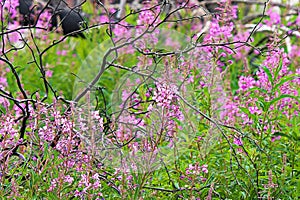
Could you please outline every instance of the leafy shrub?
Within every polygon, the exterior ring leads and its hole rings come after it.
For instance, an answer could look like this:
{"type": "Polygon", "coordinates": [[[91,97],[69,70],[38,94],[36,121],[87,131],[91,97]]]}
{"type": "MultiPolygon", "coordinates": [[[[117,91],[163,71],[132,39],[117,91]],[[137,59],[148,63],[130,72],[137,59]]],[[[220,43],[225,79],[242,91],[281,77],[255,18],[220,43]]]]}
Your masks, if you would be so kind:
{"type": "Polygon", "coordinates": [[[190,2],[184,2],[170,5],[166,2],[145,4],[142,9],[135,11],[126,7],[123,19],[113,20],[107,8],[102,5],[95,11],[89,3],[84,4],[84,10],[94,15],[102,13],[101,17],[94,17],[85,31],[87,40],[47,32],[48,15],[41,15],[35,27],[21,27],[16,10],[19,2],[6,0],[1,5],[0,106],[0,179],[0,197],[18,199],[188,199],[298,199],[300,194],[299,175],[299,92],[300,81],[298,31],[300,24],[299,12],[291,7],[264,3],[235,4],[230,1],[221,1],[213,14],[190,2]],[[254,7],[261,12],[254,15],[242,16],[254,7]]]}

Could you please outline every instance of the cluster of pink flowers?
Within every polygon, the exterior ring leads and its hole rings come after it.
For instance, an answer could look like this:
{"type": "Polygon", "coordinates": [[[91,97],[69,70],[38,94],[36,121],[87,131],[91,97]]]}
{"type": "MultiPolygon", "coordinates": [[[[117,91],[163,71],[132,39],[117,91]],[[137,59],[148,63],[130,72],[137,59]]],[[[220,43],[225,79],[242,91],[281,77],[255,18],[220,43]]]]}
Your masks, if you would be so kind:
{"type": "Polygon", "coordinates": [[[2,138],[2,141],[0,142],[1,146],[1,150],[12,147],[17,143],[18,131],[18,124],[14,121],[14,117],[9,114],[7,114],[1,116],[0,134],[0,138],[2,138]]]}
{"type": "Polygon", "coordinates": [[[178,127],[176,122],[175,119],[182,121],[184,120],[184,117],[180,109],[179,103],[178,90],[177,86],[173,85],[174,84],[169,84],[165,82],[157,82],[156,85],[156,90],[154,90],[152,99],[158,104],[156,105],[165,109],[165,115],[167,122],[167,124],[168,136],[172,137],[177,127],[178,127]]]}
{"type": "MultiPolygon", "coordinates": [[[[245,125],[252,125],[255,120],[263,124],[263,130],[265,131],[269,130],[273,133],[280,130],[277,126],[275,121],[271,122],[262,122],[263,107],[258,104],[260,98],[264,99],[267,103],[283,95],[291,95],[296,97],[298,96],[299,78],[295,77],[283,82],[287,76],[294,74],[288,67],[290,63],[288,59],[287,54],[283,52],[283,50],[278,49],[269,52],[262,64],[262,66],[256,73],[256,79],[252,76],[241,76],[238,83],[239,87],[237,95],[232,98],[232,100],[228,99],[226,103],[223,107],[224,110],[221,113],[221,119],[223,119],[226,124],[232,124],[241,123],[245,125]],[[276,91],[273,89],[278,85],[276,91]],[[266,67],[266,69],[262,68],[266,67]]],[[[277,108],[284,115],[288,118],[291,118],[298,115],[300,110],[299,103],[294,98],[287,96],[276,102],[269,107],[269,115],[277,108]],[[293,112],[289,111],[293,110],[293,112]]],[[[239,142],[235,139],[235,143],[239,146],[239,142]]]]}
{"type": "MultiPolygon", "coordinates": [[[[0,13],[4,20],[3,23],[5,29],[4,33],[7,31],[10,31],[10,34],[3,34],[5,41],[4,39],[5,44],[6,49],[10,46],[14,46],[19,47],[21,46],[24,39],[29,35],[29,31],[25,29],[19,29],[22,24],[21,24],[24,19],[22,14],[19,14],[19,1],[17,0],[6,0],[1,3],[0,4],[0,13]]],[[[42,38],[41,42],[47,42],[48,34],[45,34],[46,29],[50,29],[51,27],[50,20],[51,22],[52,14],[47,10],[46,10],[40,14],[37,14],[38,18],[36,23],[37,23],[36,27],[38,27],[31,32],[35,38],[42,38]]],[[[36,16],[31,16],[32,19],[36,18],[36,16]]],[[[29,9],[33,9],[35,8],[31,8],[29,9]]]]}
{"type": "MultiPolygon", "coordinates": [[[[122,21],[115,25],[113,31],[115,35],[113,38],[115,42],[119,42],[118,44],[125,42],[126,42],[132,37],[133,33],[133,29],[131,29],[129,24],[127,22],[123,21],[122,21]]],[[[132,46],[133,45],[127,45],[120,49],[118,49],[119,54],[120,53],[127,54],[133,54],[135,50],[134,49],[132,46]]]]}
{"type": "Polygon", "coordinates": [[[136,117],[135,115],[126,113],[128,114],[123,113],[120,117],[119,120],[120,125],[116,131],[116,133],[115,133],[119,141],[124,142],[129,140],[133,137],[135,136],[135,129],[138,128],[142,128],[146,125],[145,124],[143,120],[136,117]]]}
{"type": "Polygon", "coordinates": [[[77,126],[82,133],[87,133],[87,131],[90,135],[92,131],[95,132],[102,132],[104,128],[103,125],[103,119],[100,115],[99,111],[86,111],[86,110],[81,108],[77,108],[76,110],[77,118],[76,122],[77,126]]]}
{"type": "Polygon", "coordinates": [[[3,16],[5,18],[8,16],[6,15],[10,15],[9,17],[13,19],[14,19],[18,16],[18,12],[19,0],[6,0],[0,3],[0,16],[3,16]]]}
{"type": "MultiPolygon", "coordinates": [[[[52,17],[52,13],[50,11],[46,10],[45,11],[41,13],[37,21],[37,25],[35,26],[39,27],[49,29],[51,28],[51,24],[50,22],[52,17]]],[[[37,30],[37,34],[41,33],[41,32],[38,28],[37,30]]]]}
{"type": "MultiPolygon", "coordinates": [[[[57,175],[51,173],[48,175],[52,177],[48,190],[48,192],[55,192],[63,185],[72,185],[79,175],[81,178],[78,184],[78,190],[71,194],[82,196],[93,190],[99,189],[101,187],[99,174],[95,173],[88,173],[90,177],[85,174],[91,170],[91,156],[82,152],[83,149],[79,146],[79,134],[84,134],[84,130],[75,131],[76,127],[75,122],[71,117],[71,112],[62,113],[60,110],[60,105],[56,102],[54,103],[47,109],[43,103],[37,102],[34,110],[31,105],[29,108],[30,114],[25,141],[23,138],[19,139],[20,135],[19,129],[21,126],[21,121],[16,121],[16,113],[21,116],[22,112],[21,109],[15,109],[15,113],[2,113],[0,120],[0,136],[1,140],[0,145],[0,159],[7,158],[12,151],[6,151],[5,149],[13,148],[29,140],[35,142],[37,147],[32,159],[32,162],[39,162],[43,158],[39,155],[43,155],[45,147],[51,148],[50,157],[54,158],[54,154],[58,155],[58,159],[61,160],[57,167],[62,170],[57,175]],[[78,174],[74,175],[74,171],[78,172],[78,174]],[[54,153],[55,151],[59,154],[54,153]]],[[[103,120],[98,111],[91,111],[91,118],[94,123],[92,130],[103,131],[103,120]]],[[[7,169],[1,169],[4,174],[7,169]]],[[[23,109],[25,109],[25,105],[21,105],[23,109]]],[[[98,196],[100,197],[103,195],[99,193],[98,196]]]]}
{"type": "Polygon", "coordinates": [[[68,175],[61,177],[61,179],[59,178],[55,178],[51,180],[51,183],[49,189],[46,191],[50,192],[54,190],[60,183],[61,185],[60,181],[61,182],[69,184],[72,184],[74,180],[74,178],[69,175],[68,175]]]}
{"type": "Polygon", "coordinates": [[[186,172],[187,176],[189,174],[193,174],[198,175],[202,173],[203,173],[207,174],[208,172],[208,165],[205,164],[201,166],[200,167],[199,163],[195,163],[197,164],[192,165],[194,164],[189,164],[189,166],[190,167],[186,168],[186,172]]]}
{"type": "MultiPolygon", "coordinates": [[[[234,54],[232,54],[233,58],[235,58],[237,60],[241,60],[245,63],[247,63],[247,56],[249,52],[251,49],[252,48],[246,45],[241,45],[241,43],[237,43],[236,42],[235,47],[239,47],[235,50],[237,52],[234,54]]],[[[243,42],[247,41],[248,38],[250,34],[249,31],[243,30],[241,33],[241,31],[237,33],[237,34],[233,36],[234,40],[234,41],[238,41],[243,42]]],[[[255,51],[254,49],[254,53],[257,53],[256,49],[255,51]]]]}
{"type": "MultiPolygon", "coordinates": [[[[15,120],[17,116],[13,115],[16,114],[9,111],[10,104],[11,105],[8,99],[2,96],[0,96],[0,108],[2,111],[0,114],[1,118],[0,119],[0,150],[1,154],[0,155],[1,159],[6,152],[4,150],[15,146],[23,140],[18,140],[19,133],[19,129],[18,131],[19,126],[18,122],[15,120]],[[5,113],[1,113],[3,112],[2,108],[6,109],[5,110],[5,113]]],[[[5,93],[8,86],[7,79],[8,78],[5,78],[6,73],[9,72],[9,69],[3,70],[1,70],[2,66],[0,64],[0,90],[5,91],[5,93]]],[[[18,106],[14,106],[15,109],[18,106]]]]}
{"type": "Polygon", "coordinates": [[[133,183],[133,177],[134,177],[132,172],[137,172],[137,166],[133,163],[127,162],[129,163],[122,163],[122,166],[120,167],[115,167],[115,172],[114,172],[112,180],[114,181],[115,180],[121,181],[125,183],[127,183],[123,186],[119,186],[118,190],[119,189],[121,193],[126,194],[128,191],[125,189],[136,189],[137,185],[133,183]]]}
{"type": "Polygon", "coordinates": [[[217,16],[217,19],[227,22],[237,18],[238,8],[238,6],[236,5],[232,5],[232,1],[230,0],[222,0],[219,2],[219,6],[215,9],[218,10],[221,14],[217,16]]]}
{"type": "Polygon", "coordinates": [[[202,181],[200,182],[204,182],[208,179],[206,177],[205,179],[205,174],[208,174],[208,166],[207,164],[201,165],[198,162],[194,164],[189,164],[189,165],[185,170],[185,174],[180,176],[180,179],[185,179],[189,181],[192,181],[196,179],[198,183],[198,180],[202,181]]]}
{"type": "Polygon", "coordinates": [[[118,39],[126,39],[130,38],[131,34],[131,32],[128,26],[130,25],[126,22],[123,22],[123,21],[115,25],[114,29],[114,33],[116,37],[115,36],[116,41],[118,39]]]}
{"type": "Polygon", "coordinates": [[[149,25],[153,23],[155,19],[155,15],[149,10],[145,10],[147,11],[142,11],[139,15],[139,17],[137,21],[138,25],[149,25]]]}
{"type": "Polygon", "coordinates": [[[270,17],[270,19],[266,20],[265,21],[266,25],[267,25],[271,27],[274,25],[280,25],[281,23],[281,17],[279,12],[278,14],[278,12],[273,9],[275,8],[270,8],[266,13],[266,15],[270,17]]]}
{"type": "MultiPolygon", "coordinates": [[[[144,5],[144,11],[140,12],[138,17],[135,36],[139,36],[145,32],[147,28],[148,29],[152,31],[151,33],[146,33],[142,38],[137,41],[137,45],[139,48],[146,49],[149,45],[154,48],[154,45],[158,43],[158,34],[160,33],[159,29],[152,30],[158,23],[159,18],[157,18],[157,16],[160,10],[160,7],[156,7],[155,9],[148,10],[151,6],[149,2],[144,5]]],[[[151,3],[156,3],[154,2],[153,2],[151,3]]]]}
{"type": "Polygon", "coordinates": [[[296,65],[294,66],[299,66],[300,64],[300,46],[294,45],[291,46],[291,51],[289,53],[289,58],[292,60],[290,61],[296,65]]]}
{"type": "Polygon", "coordinates": [[[100,182],[99,175],[100,174],[96,173],[91,177],[88,176],[90,175],[85,174],[81,174],[81,179],[78,184],[78,187],[80,187],[84,186],[86,189],[84,189],[85,191],[88,188],[93,187],[95,189],[99,188],[101,186],[100,182]]]}
{"type": "Polygon", "coordinates": [[[232,20],[237,18],[237,6],[232,6],[230,2],[225,1],[220,3],[219,7],[217,9],[221,14],[216,16],[216,18],[213,18],[209,31],[209,33],[206,37],[206,42],[209,43],[213,43],[221,41],[226,41],[228,37],[229,38],[232,38],[233,36],[232,32],[235,26],[232,20]]]}
{"type": "MultiPolygon", "coordinates": [[[[98,169],[102,166],[102,160],[97,162],[95,150],[98,144],[93,142],[100,138],[105,150],[111,145],[122,151],[119,155],[122,159],[119,166],[112,166],[111,180],[118,183],[117,189],[125,194],[127,189],[136,190],[135,172],[147,165],[149,172],[158,157],[161,143],[166,144],[166,140],[171,138],[167,148],[172,147],[176,148],[175,141],[177,135],[186,133],[186,129],[180,133],[184,119],[180,98],[178,86],[172,82],[175,78],[170,78],[163,74],[164,78],[150,77],[156,80],[155,84],[143,84],[139,78],[134,81],[129,80],[126,89],[122,90],[122,98],[117,111],[113,113],[111,121],[104,118],[99,111],[93,111],[77,108],[64,106],[55,101],[50,105],[39,101],[39,95],[35,94],[36,99],[31,99],[27,105],[24,103],[12,105],[12,111],[0,113],[0,160],[13,154],[6,149],[11,149],[25,142],[33,146],[33,154],[29,156],[30,162],[39,163],[41,159],[57,161],[56,166],[59,170],[54,169],[46,174],[49,181],[48,192],[56,192],[63,188],[71,186],[69,195],[84,199],[89,194],[102,198],[101,192],[103,178],[98,169]],[[25,138],[20,138],[20,130],[24,109],[29,109],[29,117],[26,123],[25,138]],[[128,149],[129,155],[122,157],[128,149]],[[126,161],[126,156],[132,160],[126,161]],[[133,92],[128,89],[135,88],[133,92]]],[[[300,108],[299,102],[293,96],[298,98],[300,83],[300,69],[290,69],[290,59],[297,58],[300,54],[299,46],[291,46],[294,51],[288,54],[270,44],[264,60],[255,74],[249,74],[247,69],[242,69],[243,73],[237,80],[238,89],[232,94],[225,94],[225,87],[222,82],[224,77],[232,72],[222,71],[233,63],[232,58],[244,62],[244,55],[250,52],[250,47],[245,46],[238,49],[236,54],[229,48],[241,45],[235,43],[229,47],[209,44],[219,44],[236,40],[243,41],[248,38],[249,32],[239,33],[233,36],[236,26],[231,20],[237,18],[237,7],[229,5],[227,1],[222,0],[220,10],[222,14],[212,20],[210,28],[204,39],[203,47],[196,48],[189,53],[189,58],[180,60],[176,70],[180,77],[177,81],[183,83],[179,88],[183,93],[187,92],[186,88],[191,85],[197,106],[201,107],[208,116],[215,119],[215,113],[220,113],[220,122],[235,126],[258,135],[268,131],[272,134],[282,130],[277,120],[284,118],[291,119],[299,116],[300,108]]],[[[136,27],[136,34],[142,34],[148,27],[153,28],[157,23],[156,15],[160,10],[153,9],[140,12],[136,27]]],[[[204,182],[209,171],[207,164],[194,163],[188,165],[183,173],[182,177],[191,180],[197,178],[204,182]]],[[[128,23],[123,21],[115,25],[113,29],[117,43],[131,39],[132,33],[129,29],[128,23]]],[[[146,45],[157,45],[159,31],[154,31],[140,39],[138,43],[145,52],[150,52],[146,45]]],[[[150,69],[154,61],[151,57],[144,55],[138,57],[138,64],[134,70],[150,69]]],[[[271,9],[267,13],[271,18],[264,22],[269,26],[280,25],[281,21],[279,14],[271,9]]],[[[51,14],[44,11],[38,22],[38,26],[47,28],[51,14]]],[[[18,1],[8,0],[1,4],[1,12],[16,8],[18,1]]],[[[241,149],[247,141],[240,136],[234,135],[229,139],[241,149]]],[[[4,71],[0,69],[0,90],[5,91],[8,86],[4,71]]],[[[10,102],[5,98],[0,96],[0,106],[9,111],[10,102]]],[[[201,131],[205,133],[213,130],[208,122],[201,131]]],[[[201,136],[196,137],[198,148],[202,143],[204,135],[200,132],[201,136]]],[[[165,42],[170,46],[180,46],[170,39],[165,42]]],[[[19,40],[18,34],[7,39],[10,42],[19,40]]],[[[5,14],[15,19],[17,14],[13,11],[5,14]]],[[[201,116],[197,114],[196,123],[207,123],[202,121],[201,116]]],[[[65,56],[68,51],[57,51],[58,56],[65,56]]],[[[46,65],[46,76],[51,78],[52,74],[46,65]]],[[[9,29],[19,26],[18,22],[14,24],[8,24],[9,29]]],[[[270,141],[279,140],[280,136],[275,136],[270,141]]],[[[300,18],[297,16],[296,24],[300,24],[300,18]]],[[[7,170],[1,164],[1,171],[7,170]]],[[[103,23],[109,19],[102,17],[103,23]]],[[[29,152],[19,152],[27,156],[29,152]]],[[[165,71],[173,68],[166,66],[165,71]]],[[[126,53],[135,51],[127,49],[126,53]]],[[[109,155],[109,159],[116,155],[109,155]]],[[[193,131],[198,132],[197,127],[193,131]]],[[[113,184],[108,181],[107,185],[113,184]]],[[[189,113],[190,109],[184,112],[189,113]]]]}
{"type": "Polygon", "coordinates": [[[250,89],[258,86],[259,84],[259,82],[254,79],[254,78],[250,76],[244,77],[246,76],[241,76],[239,79],[238,86],[239,84],[239,91],[244,92],[250,89]]]}
{"type": "Polygon", "coordinates": [[[234,137],[233,143],[239,146],[242,146],[243,144],[242,140],[243,139],[234,137]]]}

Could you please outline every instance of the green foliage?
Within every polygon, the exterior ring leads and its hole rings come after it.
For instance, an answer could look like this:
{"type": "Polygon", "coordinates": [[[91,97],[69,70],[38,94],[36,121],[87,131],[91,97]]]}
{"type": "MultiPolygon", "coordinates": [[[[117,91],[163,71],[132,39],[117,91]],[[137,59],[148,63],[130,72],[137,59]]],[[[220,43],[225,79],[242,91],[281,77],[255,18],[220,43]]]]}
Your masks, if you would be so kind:
{"type": "MultiPolygon", "coordinates": [[[[74,196],[76,190],[82,192],[86,188],[90,189],[85,195],[86,199],[95,199],[96,194],[101,192],[104,199],[204,199],[211,195],[213,199],[298,199],[300,192],[300,128],[299,114],[291,115],[299,110],[299,95],[285,93],[281,87],[290,84],[295,87],[292,82],[300,78],[295,74],[280,75],[283,67],[282,58],[273,70],[262,64],[265,59],[264,55],[247,55],[246,61],[242,59],[236,59],[229,53],[226,58],[220,58],[221,53],[225,53],[224,49],[212,48],[213,59],[209,61],[211,74],[203,76],[205,63],[201,63],[195,55],[184,54],[171,56],[165,60],[158,54],[172,51],[173,46],[163,46],[165,41],[170,38],[176,41],[187,39],[183,35],[189,35],[193,25],[182,20],[179,27],[166,25],[160,30],[169,31],[170,35],[162,34],[157,45],[149,43],[146,49],[154,52],[158,55],[145,56],[138,52],[113,52],[102,65],[104,55],[108,50],[116,45],[106,33],[108,25],[86,31],[86,40],[71,37],[47,50],[43,57],[38,54],[50,45],[42,40],[35,40],[41,49],[30,52],[18,50],[16,57],[10,57],[28,94],[38,94],[42,97],[46,94],[40,68],[53,71],[53,75],[46,78],[55,92],[49,92],[48,104],[59,94],[69,100],[74,99],[95,77],[101,70],[102,66],[106,67],[100,79],[91,90],[91,95],[79,101],[79,105],[95,106],[104,120],[101,132],[112,140],[117,140],[116,129],[126,125],[121,133],[135,132],[150,133],[145,138],[159,146],[163,159],[159,160],[160,167],[154,166],[147,160],[152,154],[143,157],[141,162],[122,171],[122,166],[97,166],[98,157],[91,153],[93,149],[91,144],[83,153],[95,159],[84,163],[80,169],[67,166],[69,159],[80,160],[77,154],[63,155],[60,151],[41,139],[39,130],[58,119],[51,115],[48,120],[41,121],[48,116],[42,114],[37,117],[33,127],[27,127],[24,139],[27,146],[20,150],[24,158],[13,155],[6,161],[0,163],[6,170],[6,176],[1,175],[0,196],[15,199],[82,199],[74,196]],[[146,95],[150,88],[156,88],[156,82],[144,79],[137,83],[134,91],[142,100],[141,106],[136,108],[128,103],[127,112],[135,115],[146,124],[145,128],[132,128],[134,122],[114,124],[112,122],[117,115],[122,95],[127,88],[126,82],[135,83],[137,75],[132,73],[142,59],[146,63],[142,72],[147,72],[148,68],[147,61],[148,57],[154,62],[153,66],[164,69],[151,74],[154,79],[165,73],[168,64],[169,70],[179,69],[171,81],[181,81],[184,88],[178,94],[191,103],[192,107],[179,99],[177,103],[181,108],[185,121],[175,118],[176,129],[173,143],[168,142],[167,129],[160,124],[165,120],[159,111],[164,114],[165,108],[160,106],[156,115],[145,116],[148,112],[147,108],[155,102],[153,95],[146,95]],[[259,69],[265,73],[270,89],[254,85],[246,91],[240,91],[239,81],[241,76],[250,76],[258,80],[257,73],[259,69]],[[227,125],[221,116],[225,103],[225,97],[235,103],[239,112],[234,113],[234,120],[227,125]],[[79,183],[85,174],[90,179],[95,172],[101,174],[100,181],[102,187],[96,188],[79,183]],[[286,99],[294,103],[286,111],[280,108],[286,99]],[[110,65],[111,60],[128,68],[126,70],[110,65]],[[184,34],[174,35],[168,30],[171,27],[184,34]],[[64,179],[68,174],[75,179],[70,183],[64,179]],[[205,86],[198,87],[205,78],[209,80],[205,86]],[[249,108],[254,106],[262,112],[258,114],[249,108]],[[58,187],[49,190],[55,179],[58,187]],[[183,56],[188,57],[184,64],[180,63],[183,56]],[[224,62],[226,66],[218,67],[218,61],[224,62]],[[190,64],[190,69],[186,71],[180,69],[190,64]],[[192,76],[194,81],[183,84],[192,76]],[[151,136],[151,128],[155,130],[155,136],[151,136]],[[222,86],[223,91],[217,91],[218,86],[222,86]],[[237,143],[234,139],[240,139],[242,144],[237,143]],[[231,65],[227,60],[236,60],[231,65]],[[154,168],[145,170],[145,166],[154,168]],[[203,168],[207,165],[207,173],[203,168]],[[12,192],[16,196],[9,196],[12,192]],[[17,185],[19,190],[14,191],[17,185]]],[[[129,154],[133,148],[127,144],[143,142],[141,138],[137,137],[130,141],[118,141],[118,148],[129,155],[129,161],[136,161],[134,155],[129,154]]],[[[17,98],[20,94],[14,75],[9,72],[6,76],[11,95],[17,98]]],[[[127,23],[136,25],[137,15],[133,15],[125,19],[127,23]]],[[[265,34],[257,33],[252,36],[254,41],[264,40],[265,34]]],[[[298,66],[293,63],[288,66],[291,71],[296,71],[298,66]]],[[[49,34],[49,41],[57,41],[57,35],[49,34]]],[[[68,109],[65,105],[56,109],[64,113],[68,109]]],[[[92,6],[82,8],[88,13],[92,12],[92,6]]],[[[190,17],[190,13],[181,11],[182,17],[190,17]]],[[[55,125],[55,135],[60,131],[58,123],[55,125]]],[[[76,150],[83,148],[86,143],[82,142],[76,150]]],[[[244,11],[239,13],[239,19],[244,15],[244,11]]],[[[6,137],[3,131],[1,141],[6,137]]],[[[131,11],[126,6],[126,14],[131,11]]],[[[198,38],[197,42],[204,42],[198,38]]],[[[76,122],[77,116],[72,119],[76,122]]],[[[6,152],[7,148],[0,151],[6,152]]],[[[3,114],[5,109],[1,107],[3,114]]],[[[257,46],[264,44],[253,44],[257,46]]],[[[296,42],[293,37],[292,42],[296,42]]]]}

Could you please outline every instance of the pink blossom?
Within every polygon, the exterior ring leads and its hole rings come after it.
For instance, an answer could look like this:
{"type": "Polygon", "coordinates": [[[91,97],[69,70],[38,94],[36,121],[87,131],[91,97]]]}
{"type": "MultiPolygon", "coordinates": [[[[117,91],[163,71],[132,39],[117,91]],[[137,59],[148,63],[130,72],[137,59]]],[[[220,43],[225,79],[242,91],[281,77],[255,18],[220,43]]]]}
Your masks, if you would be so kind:
{"type": "Polygon", "coordinates": [[[242,138],[238,138],[234,137],[234,139],[233,143],[239,146],[242,146],[243,144],[242,140],[240,139],[242,138]]]}
{"type": "Polygon", "coordinates": [[[81,180],[79,182],[78,186],[80,187],[84,185],[84,186],[88,187],[91,183],[90,184],[89,179],[87,175],[85,174],[81,174],[81,180]]]}
{"type": "Polygon", "coordinates": [[[207,173],[208,173],[208,168],[207,170],[208,166],[209,165],[204,164],[206,165],[203,165],[201,166],[202,170],[202,172],[207,173]]]}
{"type": "Polygon", "coordinates": [[[52,180],[51,183],[51,184],[48,190],[46,191],[50,192],[54,190],[57,186],[58,180],[57,178],[56,178],[52,180]]]}
{"type": "Polygon", "coordinates": [[[1,4],[0,2],[0,14],[2,17],[2,12],[3,10],[5,14],[9,14],[10,16],[10,18],[15,19],[17,17],[18,13],[17,10],[18,12],[19,1],[17,0],[5,0],[4,2],[3,0],[1,4]],[[5,13],[6,12],[8,13],[5,13]]]}
{"type": "Polygon", "coordinates": [[[71,184],[74,180],[74,178],[69,175],[67,175],[66,177],[65,175],[64,181],[71,184]]]}
{"type": "Polygon", "coordinates": [[[93,188],[96,189],[100,187],[101,185],[99,180],[95,181],[93,184],[93,188]]]}
{"type": "Polygon", "coordinates": [[[130,37],[130,30],[126,27],[129,25],[125,22],[121,22],[123,23],[116,24],[113,30],[115,35],[117,36],[115,37],[119,39],[122,38],[124,39],[125,36],[125,38],[130,37]]]}
{"type": "Polygon", "coordinates": [[[239,90],[241,91],[245,91],[254,87],[258,84],[257,83],[253,77],[247,76],[249,77],[241,76],[239,79],[238,86],[239,84],[239,90]]]}
{"type": "Polygon", "coordinates": [[[4,90],[4,88],[8,86],[7,79],[5,77],[1,77],[0,75],[0,89],[4,90]]]}
{"type": "Polygon", "coordinates": [[[200,167],[199,163],[195,163],[197,164],[189,164],[188,168],[186,168],[186,172],[187,176],[189,174],[193,174],[198,175],[202,172],[204,173],[208,173],[208,165],[205,164],[201,166],[200,167]]]}
{"type": "Polygon", "coordinates": [[[99,22],[102,23],[108,23],[109,22],[109,18],[105,15],[101,15],[99,18],[99,22]]]}
{"type": "Polygon", "coordinates": [[[50,78],[51,76],[52,78],[53,72],[54,71],[49,70],[48,69],[45,73],[45,76],[50,78]]]}
{"type": "Polygon", "coordinates": [[[256,114],[260,115],[262,112],[260,109],[259,110],[257,106],[251,106],[248,108],[250,113],[252,114],[256,114]]]}
{"type": "MultiPolygon", "coordinates": [[[[40,28],[44,28],[49,29],[51,27],[51,23],[50,23],[52,16],[51,12],[47,10],[46,10],[40,14],[38,20],[37,19],[37,24],[36,26],[40,28]]],[[[37,29],[37,32],[38,34],[41,33],[41,29],[37,29]]]]}
{"type": "Polygon", "coordinates": [[[274,8],[270,8],[267,12],[266,14],[271,18],[269,20],[265,20],[265,23],[269,26],[275,25],[279,25],[281,22],[281,18],[279,13],[275,11],[274,12],[274,8]]]}
{"type": "Polygon", "coordinates": [[[271,140],[273,142],[277,141],[275,140],[280,140],[281,138],[280,134],[279,136],[272,137],[271,140]]]}

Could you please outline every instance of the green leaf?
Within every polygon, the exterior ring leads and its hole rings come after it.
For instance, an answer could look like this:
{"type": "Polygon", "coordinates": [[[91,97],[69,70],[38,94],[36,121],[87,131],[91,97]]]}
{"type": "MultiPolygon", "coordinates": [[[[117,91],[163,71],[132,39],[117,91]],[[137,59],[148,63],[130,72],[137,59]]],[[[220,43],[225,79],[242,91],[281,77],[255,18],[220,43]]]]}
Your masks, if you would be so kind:
{"type": "Polygon", "coordinates": [[[268,79],[271,83],[273,86],[274,81],[272,77],[271,71],[266,67],[264,65],[262,68],[267,75],[268,77],[268,79]]]}
{"type": "Polygon", "coordinates": [[[299,102],[299,98],[292,95],[286,94],[284,94],[276,98],[271,101],[270,100],[270,105],[268,106],[270,106],[276,102],[282,99],[286,98],[290,98],[294,99],[298,102],[299,102]]]}
{"type": "Polygon", "coordinates": [[[292,76],[287,76],[280,79],[280,82],[276,84],[273,90],[275,91],[275,90],[286,82],[289,81],[293,80],[296,76],[297,75],[290,75],[292,76]]]}
{"type": "Polygon", "coordinates": [[[243,107],[239,107],[239,109],[243,112],[248,115],[251,115],[249,110],[248,109],[243,107]]]}
{"type": "Polygon", "coordinates": [[[276,132],[272,135],[270,136],[279,136],[286,137],[290,139],[292,139],[289,135],[281,132],[276,132]]]}
{"type": "Polygon", "coordinates": [[[274,80],[276,80],[280,71],[281,71],[282,67],[282,60],[281,58],[278,66],[279,67],[277,67],[275,72],[274,75],[274,80]]]}
{"type": "Polygon", "coordinates": [[[267,93],[269,92],[265,89],[258,87],[255,87],[251,88],[247,91],[252,92],[254,93],[249,94],[252,96],[256,96],[256,94],[253,92],[258,91],[257,90],[262,93],[267,93]]]}
{"type": "Polygon", "coordinates": [[[264,98],[260,97],[257,98],[259,99],[255,102],[258,107],[258,105],[265,111],[266,108],[268,103],[266,102],[265,102],[264,98]]]}

